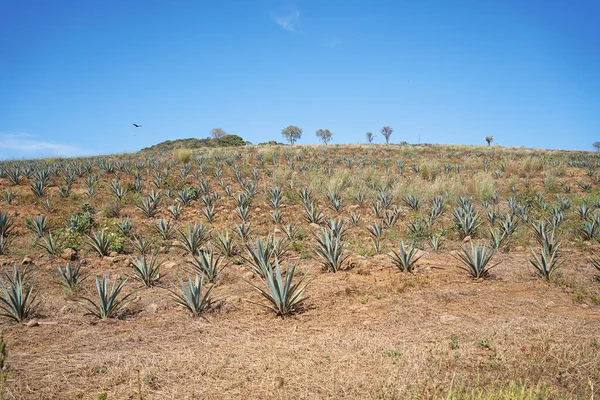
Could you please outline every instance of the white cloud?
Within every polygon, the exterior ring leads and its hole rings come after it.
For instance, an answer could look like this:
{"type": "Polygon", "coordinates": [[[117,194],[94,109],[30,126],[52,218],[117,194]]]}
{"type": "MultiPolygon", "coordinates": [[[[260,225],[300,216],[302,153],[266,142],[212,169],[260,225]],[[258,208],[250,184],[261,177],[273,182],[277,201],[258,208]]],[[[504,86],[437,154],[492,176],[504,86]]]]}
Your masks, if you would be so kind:
{"type": "Polygon", "coordinates": [[[293,32],[295,31],[299,21],[300,13],[298,9],[294,9],[282,14],[278,14],[274,16],[274,20],[279,26],[288,31],[293,32]]]}
{"type": "Polygon", "coordinates": [[[86,152],[76,146],[39,140],[35,135],[24,133],[16,133],[0,132],[0,158],[34,157],[47,156],[54,157],[58,156],[63,157],[69,157],[82,155],[86,152]]]}

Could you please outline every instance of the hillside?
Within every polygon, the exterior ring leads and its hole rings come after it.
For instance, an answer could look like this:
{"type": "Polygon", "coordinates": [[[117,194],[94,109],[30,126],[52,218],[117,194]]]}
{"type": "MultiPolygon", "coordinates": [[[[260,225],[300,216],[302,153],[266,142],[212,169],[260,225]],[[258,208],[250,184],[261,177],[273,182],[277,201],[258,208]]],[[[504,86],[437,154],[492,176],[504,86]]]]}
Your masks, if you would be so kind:
{"type": "Polygon", "coordinates": [[[190,149],[207,148],[227,147],[244,146],[251,143],[245,141],[242,137],[234,134],[230,134],[221,138],[220,140],[211,138],[202,138],[204,139],[193,138],[170,140],[165,141],[141,150],[143,152],[149,151],[152,152],[167,152],[178,149],[190,149]]]}

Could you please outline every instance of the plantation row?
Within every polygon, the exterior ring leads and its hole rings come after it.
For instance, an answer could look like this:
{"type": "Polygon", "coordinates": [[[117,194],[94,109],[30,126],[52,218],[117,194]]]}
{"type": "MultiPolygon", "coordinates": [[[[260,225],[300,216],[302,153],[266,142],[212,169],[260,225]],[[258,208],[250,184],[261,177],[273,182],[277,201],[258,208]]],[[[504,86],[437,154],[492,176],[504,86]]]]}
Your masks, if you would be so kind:
{"type": "MultiPolygon", "coordinates": [[[[105,256],[131,253],[129,275],[149,287],[161,280],[161,253],[182,252],[191,267],[170,292],[175,302],[197,315],[216,305],[212,293],[226,264],[244,264],[260,282],[247,281],[266,299],[265,305],[283,317],[299,308],[310,280],[307,272],[297,275],[295,261],[282,270],[279,262],[298,258],[317,260],[326,273],[350,268],[352,254],[371,255],[388,251],[389,260],[399,271],[412,272],[420,256],[418,249],[428,246],[436,252],[444,246],[457,248],[457,264],[475,278],[488,278],[496,252],[518,244],[531,245],[530,264],[538,275],[549,280],[561,263],[562,247],[597,243],[600,229],[600,205],[598,169],[600,158],[588,153],[532,152],[491,149],[418,147],[368,146],[355,147],[333,146],[325,148],[248,148],[229,150],[183,151],[165,155],[129,155],[67,160],[12,161],[0,164],[0,184],[3,188],[5,205],[0,210],[0,255],[10,257],[41,251],[51,257],[66,256],[75,259],[89,253],[105,256]]],[[[70,294],[79,293],[90,314],[103,318],[117,316],[133,293],[124,293],[125,281],[96,276],[93,289],[80,291],[85,274],[80,263],[58,266],[60,280],[70,294]]],[[[37,299],[30,266],[15,267],[2,279],[2,307],[5,316],[20,321],[33,314],[37,299]]],[[[600,258],[591,254],[590,264],[600,270],[600,258]]]]}

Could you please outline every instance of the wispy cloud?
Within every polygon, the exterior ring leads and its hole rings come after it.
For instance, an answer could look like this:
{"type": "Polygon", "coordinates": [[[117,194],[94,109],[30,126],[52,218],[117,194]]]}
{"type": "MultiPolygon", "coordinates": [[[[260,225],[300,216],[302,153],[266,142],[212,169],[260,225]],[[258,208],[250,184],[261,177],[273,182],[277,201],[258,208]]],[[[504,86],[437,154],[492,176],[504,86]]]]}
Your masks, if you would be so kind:
{"type": "Polygon", "coordinates": [[[292,32],[296,31],[299,22],[300,14],[299,10],[296,8],[292,8],[284,12],[275,14],[273,18],[275,22],[281,27],[286,30],[292,32]]]}
{"type": "Polygon", "coordinates": [[[0,158],[36,157],[50,156],[55,157],[55,156],[68,157],[82,155],[86,152],[75,146],[41,140],[36,136],[26,133],[20,133],[0,132],[0,158]]]}

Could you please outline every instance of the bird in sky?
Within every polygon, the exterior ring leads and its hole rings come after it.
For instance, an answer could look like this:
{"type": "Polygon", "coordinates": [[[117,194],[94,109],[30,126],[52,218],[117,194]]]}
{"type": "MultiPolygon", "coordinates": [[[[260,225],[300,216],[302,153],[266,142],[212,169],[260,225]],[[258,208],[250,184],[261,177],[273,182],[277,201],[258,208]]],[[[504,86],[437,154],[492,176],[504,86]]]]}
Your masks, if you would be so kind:
{"type": "Polygon", "coordinates": [[[133,126],[137,128],[139,128],[143,126],[140,124],[133,123],[133,126]]]}

